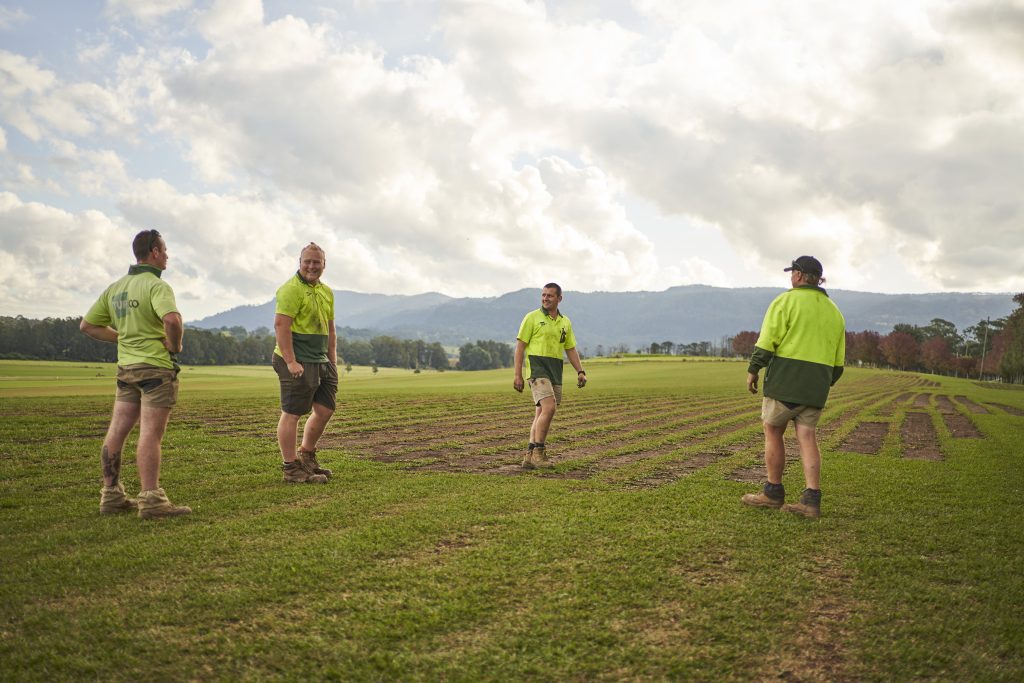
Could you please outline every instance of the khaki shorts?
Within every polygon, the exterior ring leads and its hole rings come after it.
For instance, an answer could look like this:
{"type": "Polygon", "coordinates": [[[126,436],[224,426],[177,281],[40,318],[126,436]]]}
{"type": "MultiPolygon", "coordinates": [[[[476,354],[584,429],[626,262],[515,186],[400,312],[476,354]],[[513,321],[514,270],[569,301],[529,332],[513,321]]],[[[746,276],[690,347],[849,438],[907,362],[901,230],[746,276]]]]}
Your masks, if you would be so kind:
{"type": "Polygon", "coordinates": [[[178,372],[181,368],[168,369],[145,364],[133,364],[126,366],[118,366],[115,401],[134,403],[149,407],[160,407],[169,408],[175,406],[179,387],[178,372]]]}
{"type": "Polygon", "coordinates": [[[336,407],[336,396],[338,385],[338,376],[337,367],[328,362],[320,363],[311,363],[299,362],[303,367],[303,376],[296,378],[292,377],[283,358],[274,353],[272,364],[279,378],[281,406],[283,412],[294,415],[303,415],[310,412],[314,403],[322,405],[333,411],[336,407]]]}
{"type": "Polygon", "coordinates": [[[761,417],[763,422],[773,426],[780,427],[785,425],[791,420],[798,424],[813,427],[818,423],[822,413],[822,409],[808,406],[800,406],[790,409],[783,403],[775,399],[764,397],[762,403],[762,410],[761,417]]]}
{"type": "Polygon", "coordinates": [[[542,399],[554,397],[556,405],[560,405],[562,397],[562,386],[553,384],[550,379],[546,378],[529,379],[534,404],[538,406],[542,399]]]}

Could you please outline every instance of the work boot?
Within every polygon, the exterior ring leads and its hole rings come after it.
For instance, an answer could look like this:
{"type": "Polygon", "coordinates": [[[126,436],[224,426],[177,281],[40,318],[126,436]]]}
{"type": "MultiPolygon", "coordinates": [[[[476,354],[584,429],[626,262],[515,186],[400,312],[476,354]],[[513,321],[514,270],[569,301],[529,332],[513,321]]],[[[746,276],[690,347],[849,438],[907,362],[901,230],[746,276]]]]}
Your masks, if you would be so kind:
{"type": "Polygon", "coordinates": [[[327,478],[325,475],[313,473],[304,468],[300,460],[296,460],[291,462],[282,463],[283,475],[284,481],[288,483],[327,483],[327,478]]]}
{"type": "Polygon", "coordinates": [[[821,493],[820,489],[808,489],[803,491],[800,497],[800,502],[796,504],[790,504],[784,505],[781,510],[788,512],[807,518],[815,519],[820,517],[820,507],[821,493]]]}
{"type": "Polygon", "coordinates": [[[99,507],[100,514],[114,514],[126,512],[135,512],[139,507],[137,499],[127,497],[122,483],[112,486],[105,486],[101,488],[101,499],[99,507]]]}
{"type": "Polygon", "coordinates": [[[191,508],[187,506],[177,506],[170,502],[163,488],[159,488],[140,492],[138,500],[139,517],[143,519],[156,519],[191,514],[191,508]]]}
{"type": "Polygon", "coordinates": [[[317,450],[309,451],[305,451],[300,448],[297,452],[298,458],[305,470],[311,474],[322,475],[329,479],[331,479],[332,471],[328,469],[322,468],[318,462],[316,455],[317,450]]]}
{"type": "Polygon", "coordinates": [[[534,452],[536,447],[534,443],[529,443],[526,455],[524,457],[522,463],[522,468],[528,470],[536,468],[534,452]]]}
{"type": "Polygon", "coordinates": [[[747,506],[778,509],[783,506],[785,498],[784,488],[782,484],[776,484],[766,483],[762,492],[755,494],[746,494],[742,496],[741,502],[747,506]]]}
{"type": "Polygon", "coordinates": [[[544,445],[539,445],[535,448],[533,461],[536,467],[549,469],[554,467],[554,463],[550,460],[546,454],[546,449],[544,445]]]}

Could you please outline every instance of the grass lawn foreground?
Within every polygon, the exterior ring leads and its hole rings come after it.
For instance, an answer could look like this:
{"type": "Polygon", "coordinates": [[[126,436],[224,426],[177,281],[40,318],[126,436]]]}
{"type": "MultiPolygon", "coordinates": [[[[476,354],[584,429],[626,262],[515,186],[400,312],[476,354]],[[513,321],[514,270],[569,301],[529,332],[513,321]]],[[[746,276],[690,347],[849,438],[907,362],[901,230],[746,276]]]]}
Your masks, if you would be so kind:
{"type": "MultiPolygon", "coordinates": [[[[505,681],[514,680],[1021,681],[1024,670],[1024,391],[945,377],[850,368],[836,387],[821,424],[823,516],[816,522],[739,505],[763,475],[758,398],[745,393],[743,362],[589,360],[588,387],[568,387],[548,442],[555,470],[523,473],[518,465],[533,410],[527,397],[511,391],[511,370],[465,373],[356,368],[342,378],[337,412],[322,442],[320,461],[335,472],[327,486],[283,484],[275,438],[278,410],[276,378],[269,367],[187,367],[164,446],[162,484],[173,501],[194,507],[190,517],[152,522],[98,515],[99,451],[112,406],[113,365],[0,361],[0,680],[298,680],[505,681]]],[[[803,482],[791,434],[786,497],[795,501],[803,482]]],[[[130,493],[138,491],[131,436],[122,476],[130,493]]]]}

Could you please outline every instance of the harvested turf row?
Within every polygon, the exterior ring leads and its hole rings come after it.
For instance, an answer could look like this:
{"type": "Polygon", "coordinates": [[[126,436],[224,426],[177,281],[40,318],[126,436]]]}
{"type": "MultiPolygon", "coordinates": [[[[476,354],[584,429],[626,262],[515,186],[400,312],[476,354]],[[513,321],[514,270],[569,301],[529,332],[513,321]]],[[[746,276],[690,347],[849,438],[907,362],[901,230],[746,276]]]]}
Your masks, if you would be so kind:
{"type": "Polygon", "coordinates": [[[985,407],[962,395],[957,395],[953,398],[959,403],[968,409],[972,414],[988,414],[990,411],[985,407]]]}
{"type": "Polygon", "coordinates": [[[890,422],[865,422],[858,423],[854,429],[844,440],[839,450],[864,454],[875,455],[879,453],[890,428],[890,422]]]}
{"type": "Polygon", "coordinates": [[[920,393],[915,396],[912,406],[914,408],[927,409],[930,405],[930,400],[931,394],[925,393],[920,393]]]}
{"type": "MultiPolygon", "coordinates": [[[[517,443],[523,439],[523,432],[529,425],[529,417],[509,417],[498,424],[463,425],[464,429],[459,432],[418,428],[382,431],[368,436],[362,441],[349,441],[345,445],[349,447],[372,447],[379,455],[371,456],[376,460],[417,459],[439,455],[435,453],[424,456],[423,451],[439,451],[447,455],[449,460],[458,458],[460,453],[468,452],[477,455],[507,453],[510,442],[517,443]]],[[[674,418],[693,415],[691,409],[677,414],[645,411],[634,420],[602,429],[602,434],[621,431],[674,418]]],[[[573,442],[581,431],[571,429],[563,432],[559,438],[560,442],[573,442]]],[[[600,416],[594,419],[606,420],[608,416],[600,416]]],[[[613,414],[621,416],[623,411],[619,410],[613,414]]],[[[581,430],[588,434],[594,430],[581,430]]]]}
{"type": "Polygon", "coordinates": [[[717,429],[694,431],[681,441],[668,441],[660,446],[637,451],[620,452],[623,450],[607,452],[596,457],[577,458],[570,461],[573,468],[544,476],[576,478],[588,478],[613,470],[620,470],[641,462],[645,463],[651,467],[659,467],[658,461],[673,463],[684,456],[688,462],[702,455],[701,451],[707,451],[723,457],[751,447],[751,440],[746,438],[734,443],[730,442],[729,437],[738,432],[748,430],[751,425],[747,419],[739,423],[723,423],[717,429]],[[669,459],[662,457],[672,455],[669,459]]]}
{"type": "Polygon", "coordinates": [[[933,422],[931,414],[922,412],[908,412],[905,416],[900,433],[903,446],[903,457],[909,459],[916,459],[936,461],[943,460],[936,431],[933,422]]]}
{"type": "Polygon", "coordinates": [[[935,395],[936,406],[950,434],[955,438],[980,438],[982,434],[967,416],[962,414],[947,395],[935,395]]]}
{"type": "Polygon", "coordinates": [[[990,406],[994,406],[1009,414],[1017,416],[1024,416],[1024,411],[1019,408],[999,403],[991,402],[986,402],[990,406]]]}

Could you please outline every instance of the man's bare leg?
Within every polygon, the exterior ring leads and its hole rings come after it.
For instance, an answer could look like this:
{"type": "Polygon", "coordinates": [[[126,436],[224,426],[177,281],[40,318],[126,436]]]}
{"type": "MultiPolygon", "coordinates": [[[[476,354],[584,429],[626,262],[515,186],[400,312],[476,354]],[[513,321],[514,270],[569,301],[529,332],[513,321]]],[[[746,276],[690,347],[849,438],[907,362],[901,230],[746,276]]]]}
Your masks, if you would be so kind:
{"type": "MultiPolygon", "coordinates": [[[[314,403],[312,409],[312,414],[306,422],[303,429],[302,443],[301,447],[303,451],[312,452],[316,450],[317,444],[334,412],[334,410],[318,403],[314,403]]],[[[294,443],[294,434],[291,443],[294,443]]]]}
{"type": "Polygon", "coordinates": [[[117,486],[120,480],[123,447],[127,437],[138,421],[140,416],[141,404],[122,401],[115,401],[110,424],[102,447],[101,456],[104,486],[109,487],[117,486]]]}
{"type": "Polygon", "coordinates": [[[294,462],[296,458],[297,425],[300,416],[282,412],[279,421],[277,432],[277,436],[280,450],[284,463],[294,462]]]}
{"type": "Polygon", "coordinates": [[[145,491],[159,489],[159,480],[161,457],[161,445],[169,419],[171,408],[146,406],[141,408],[140,431],[136,459],[140,479],[141,489],[145,491]]]}
{"type": "Polygon", "coordinates": [[[763,427],[765,439],[765,461],[768,483],[773,484],[781,484],[785,463],[785,448],[783,437],[786,427],[785,425],[779,427],[764,423],[763,427]]]}
{"type": "Polygon", "coordinates": [[[544,443],[557,408],[554,397],[548,397],[541,400],[537,406],[534,420],[531,429],[531,442],[539,444],[544,443]]]}
{"type": "Polygon", "coordinates": [[[820,479],[821,457],[819,448],[816,439],[816,426],[796,424],[796,434],[799,444],[806,488],[815,490],[820,489],[820,479]]]}

